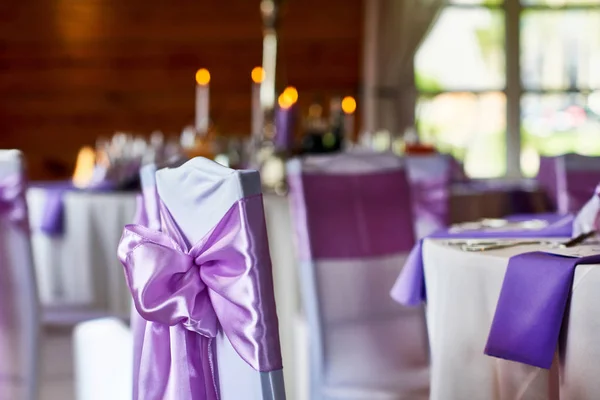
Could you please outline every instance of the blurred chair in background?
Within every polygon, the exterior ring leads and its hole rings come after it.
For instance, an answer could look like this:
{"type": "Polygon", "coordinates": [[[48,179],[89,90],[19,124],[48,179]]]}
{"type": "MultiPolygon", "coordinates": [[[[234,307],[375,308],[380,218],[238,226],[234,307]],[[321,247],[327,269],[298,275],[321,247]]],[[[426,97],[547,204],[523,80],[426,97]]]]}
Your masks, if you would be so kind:
{"type": "Polygon", "coordinates": [[[412,155],[406,157],[408,178],[411,186],[411,190],[415,227],[416,238],[421,238],[448,226],[450,218],[449,214],[450,208],[450,195],[452,175],[452,157],[447,155],[439,154],[431,155],[412,155]]]}
{"type": "Polygon", "coordinates": [[[390,154],[349,153],[333,156],[310,157],[290,161],[288,167],[292,210],[299,256],[302,294],[308,326],[310,400],[355,399],[427,399],[429,394],[428,341],[423,307],[410,310],[394,303],[387,294],[404,263],[404,258],[414,243],[413,223],[409,185],[402,159],[390,154]]]}
{"type": "Polygon", "coordinates": [[[577,154],[566,154],[561,156],[551,157],[542,157],[540,160],[540,167],[537,179],[540,185],[544,188],[553,207],[561,214],[572,213],[578,212],[594,193],[594,189],[600,181],[600,157],[590,157],[577,154]]]}
{"type": "Polygon", "coordinates": [[[21,152],[14,150],[0,150],[0,399],[13,400],[37,400],[39,393],[40,311],[35,273],[32,256],[28,220],[28,214],[25,196],[27,185],[24,162],[21,152]]]}

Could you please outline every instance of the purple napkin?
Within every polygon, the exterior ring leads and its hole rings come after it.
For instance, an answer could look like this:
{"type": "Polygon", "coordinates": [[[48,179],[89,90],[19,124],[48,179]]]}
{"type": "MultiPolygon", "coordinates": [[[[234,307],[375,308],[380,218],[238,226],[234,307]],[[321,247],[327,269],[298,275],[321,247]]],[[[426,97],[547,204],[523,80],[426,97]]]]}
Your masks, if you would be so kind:
{"type": "MultiPolygon", "coordinates": [[[[515,222],[539,219],[547,221],[548,225],[542,229],[536,230],[490,231],[467,230],[451,233],[447,230],[441,230],[427,237],[432,238],[445,238],[454,239],[467,238],[471,239],[490,238],[515,238],[538,237],[570,237],[572,233],[573,215],[541,214],[532,215],[518,215],[507,218],[507,220],[515,222]]],[[[402,271],[390,293],[393,299],[406,306],[417,306],[426,300],[426,292],[422,256],[422,239],[412,249],[402,271]]]]}
{"type": "Polygon", "coordinates": [[[44,233],[51,236],[54,236],[62,234],[64,229],[64,216],[63,197],[65,192],[76,189],[70,181],[62,181],[58,182],[42,182],[32,183],[30,187],[34,187],[44,189],[45,199],[42,217],[39,228],[44,233]]]}
{"type": "Polygon", "coordinates": [[[600,264],[600,255],[578,258],[539,252],[533,252],[514,256],[510,258],[484,354],[500,358],[519,362],[546,369],[550,369],[556,348],[565,310],[568,302],[576,266],[580,264],[600,264]]]}
{"type": "MultiPolygon", "coordinates": [[[[77,191],[82,190],[75,187],[71,181],[61,181],[57,182],[42,182],[32,183],[30,187],[42,188],[45,192],[45,202],[42,217],[39,228],[44,233],[50,236],[58,236],[63,234],[64,230],[64,194],[70,191],[77,191]]],[[[109,182],[102,182],[91,188],[84,190],[89,191],[108,191],[113,189],[114,185],[109,182]]]]}

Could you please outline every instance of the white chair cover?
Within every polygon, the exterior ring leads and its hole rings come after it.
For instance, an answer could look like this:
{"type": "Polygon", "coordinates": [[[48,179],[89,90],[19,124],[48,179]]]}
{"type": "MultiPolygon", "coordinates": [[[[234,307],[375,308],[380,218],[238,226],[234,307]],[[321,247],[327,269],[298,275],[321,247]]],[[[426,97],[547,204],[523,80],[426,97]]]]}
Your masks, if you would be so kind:
{"type": "MultiPolygon", "coordinates": [[[[188,243],[195,244],[203,238],[216,226],[235,203],[242,199],[261,193],[260,177],[256,171],[235,171],[203,158],[197,157],[177,168],[166,168],[156,172],[156,185],[159,198],[188,243]]],[[[282,370],[267,372],[260,372],[252,368],[237,352],[221,329],[216,339],[216,348],[219,390],[221,400],[285,400],[285,394],[282,370]]],[[[272,291],[272,287],[262,289],[272,291]]]]}
{"type": "Polygon", "coordinates": [[[39,384],[40,320],[40,310],[37,293],[37,287],[32,256],[25,198],[26,182],[23,157],[18,150],[0,150],[0,191],[4,195],[1,201],[4,212],[0,211],[0,399],[13,400],[34,400],[38,398],[39,384]],[[19,202],[20,211],[14,213],[8,208],[19,202]]]}
{"type": "Polygon", "coordinates": [[[409,188],[402,159],[394,156],[368,153],[350,153],[341,155],[312,157],[290,161],[288,166],[292,211],[300,260],[300,273],[303,302],[309,328],[310,362],[310,400],[351,399],[373,400],[380,399],[427,399],[429,392],[429,369],[427,333],[423,308],[407,309],[397,304],[389,297],[389,291],[414,241],[409,188]]]}

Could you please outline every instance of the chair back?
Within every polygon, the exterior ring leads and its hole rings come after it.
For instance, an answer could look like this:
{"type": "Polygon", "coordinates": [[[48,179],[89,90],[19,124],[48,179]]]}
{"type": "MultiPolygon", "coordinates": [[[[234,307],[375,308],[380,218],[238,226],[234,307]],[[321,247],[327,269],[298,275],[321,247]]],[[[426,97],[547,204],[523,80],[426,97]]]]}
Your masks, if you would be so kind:
{"type": "MultiPolygon", "coordinates": [[[[285,399],[271,271],[262,204],[260,180],[257,171],[235,171],[198,156],[177,168],[165,168],[155,172],[161,231],[169,236],[183,249],[195,249],[202,242],[201,251],[226,252],[227,248],[212,249],[210,245],[223,221],[234,221],[230,218],[244,204],[253,204],[253,208],[248,208],[245,217],[234,222],[241,224],[242,229],[253,229],[264,234],[253,237],[257,242],[244,244],[243,259],[251,265],[245,274],[238,276],[211,276],[216,269],[222,268],[224,273],[233,274],[240,265],[238,261],[221,265],[221,261],[199,266],[200,276],[210,298],[210,305],[219,321],[215,339],[193,331],[187,324],[180,323],[169,326],[147,319],[141,365],[140,386],[137,390],[139,400],[162,389],[162,398],[175,398],[183,400],[214,399],[210,393],[214,388],[222,400],[281,400],[285,399]],[[261,364],[266,360],[273,359],[263,345],[252,333],[263,336],[270,350],[278,355],[279,368],[254,368],[246,357],[248,348],[256,350],[261,364]],[[226,318],[247,320],[261,332],[231,331],[231,321],[226,318]],[[160,382],[149,382],[141,377],[142,372],[153,374],[157,367],[161,370],[160,382]],[[266,251],[267,257],[255,257],[253,245],[266,251]],[[257,276],[251,291],[242,290],[251,278],[257,276]],[[194,362],[201,363],[199,372],[191,369],[194,362]],[[156,340],[161,340],[160,346],[145,345],[156,340]],[[144,365],[155,360],[162,365],[144,365]],[[252,303],[247,310],[244,303],[252,303]],[[214,291],[214,285],[220,286],[219,290],[214,291]],[[237,314],[240,309],[245,310],[242,314],[237,314]],[[232,296],[238,300],[229,301],[232,296]]],[[[198,301],[190,312],[201,312],[198,301]]]]}
{"type": "Polygon", "coordinates": [[[0,358],[0,398],[15,400],[36,400],[39,394],[39,367],[40,313],[35,272],[32,256],[25,193],[27,186],[23,154],[16,150],[0,150],[0,358]]]}
{"type": "Polygon", "coordinates": [[[391,154],[346,153],[332,156],[309,157],[290,161],[288,167],[292,213],[300,265],[300,277],[303,303],[309,327],[311,399],[347,398],[352,393],[363,393],[368,398],[380,398],[378,394],[385,393],[392,398],[428,398],[428,344],[423,308],[408,309],[398,305],[389,297],[389,292],[404,263],[405,256],[414,243],[409,185],[403,160],[391,154]]]}
{"type": "Polygon", "coordinates": [[[542,157],[540,161],[540,169],[538,173],[537,180],[547,193],[549,198],[559,213],[573,213],[578,212],[593,195],[596,187],[600,181],[600,157],[592,157],[575,154],[565,154],[565,155],[554,157],[542,157]]]}
{"type": "Polygon", "coordinates": [[[417,238],[421,238],[448,226],[449,218],[450,187],[452,178],[452,157],[444,154],[433,154],[429,155],[411,155],[406,158],[408,177],[411,187],[412,200],[415,225],[415,231],[417,238]]]}

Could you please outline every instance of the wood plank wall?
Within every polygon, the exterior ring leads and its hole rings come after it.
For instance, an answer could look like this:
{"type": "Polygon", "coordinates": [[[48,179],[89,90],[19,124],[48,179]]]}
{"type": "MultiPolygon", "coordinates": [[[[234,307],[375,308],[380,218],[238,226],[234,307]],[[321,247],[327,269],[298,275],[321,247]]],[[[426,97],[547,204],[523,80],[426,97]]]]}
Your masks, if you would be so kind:
{"type": "MultiPolygon", "coordinates": [[[[256,0],[20,0],[0,2],[0,148],[22,148],[28,157],[32,179],[54,179],[70,174],[77,151],[83,144],[93,144],[98,135],[109,135],[118,130],[145,134],[157,129],[177,135],[183,126],[194,121],[194,72],[199,66],[211,70],[211,102],[212,116],[219,130],[226,134],[248,134],[250,123],[250,69],[262,62],[261,20],[256,0]]],[[[358,92],[362,29],[362,0],[289,0],[284,12],[280,66],[283,80],[299,88],[302,107],[318,93],[325,97],[358,92]]]]}

